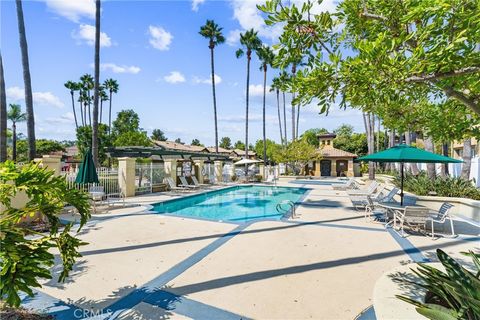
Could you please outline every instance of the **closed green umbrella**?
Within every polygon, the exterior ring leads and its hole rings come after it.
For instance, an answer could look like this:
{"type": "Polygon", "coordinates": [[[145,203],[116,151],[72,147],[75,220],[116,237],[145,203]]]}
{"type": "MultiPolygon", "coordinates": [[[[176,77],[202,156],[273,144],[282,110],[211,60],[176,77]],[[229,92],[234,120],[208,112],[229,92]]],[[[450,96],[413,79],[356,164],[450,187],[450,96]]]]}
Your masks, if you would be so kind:
{"type": "Polygon", "coordinates": [[[83,161],[80,166],[75,182],[79,184],[98,183],[99,181],[92,155],[90,148],[85,154],[83,158],[83,161]]]}
{"type": "Polygon", "coordinates": [[[404,167],[404,163],[461,163],[463,161],[433,153],[404,144],[402,144],[383,151],[379,152],[356,159],[356,161],[383,162],[400,162],[401,180],[401,205],[403,205],[403,201],[404,167]]]}

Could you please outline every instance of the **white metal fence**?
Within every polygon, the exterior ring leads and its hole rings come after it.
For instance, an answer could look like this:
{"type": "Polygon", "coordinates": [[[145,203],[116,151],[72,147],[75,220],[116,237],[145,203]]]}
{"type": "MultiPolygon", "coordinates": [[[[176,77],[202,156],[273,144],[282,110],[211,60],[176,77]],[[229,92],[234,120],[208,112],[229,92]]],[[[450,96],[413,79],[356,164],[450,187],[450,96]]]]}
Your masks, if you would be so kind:
{"type": "Polygon", "coordinates": [[[93,187],[98,186],[102,186],[106,194],[112,194],[120,192],[118,181],[118,170],[115,168],[97,168],[97,172],[99,183],[79,184],[75,183],[75,180],[78,174],[78,169],[79,168],[61,171],[63,176],[64,174],[68,187],[82,190],[87,191],[93,187]]]}
{"type": "Polygon", "coordinates": [[[138,194],[151,193],[153,186],[163,183],[165,175],[164,163],[158,164],[148,163],[150,164],[136,164],[135,169],[135,193],[138,194]]]}

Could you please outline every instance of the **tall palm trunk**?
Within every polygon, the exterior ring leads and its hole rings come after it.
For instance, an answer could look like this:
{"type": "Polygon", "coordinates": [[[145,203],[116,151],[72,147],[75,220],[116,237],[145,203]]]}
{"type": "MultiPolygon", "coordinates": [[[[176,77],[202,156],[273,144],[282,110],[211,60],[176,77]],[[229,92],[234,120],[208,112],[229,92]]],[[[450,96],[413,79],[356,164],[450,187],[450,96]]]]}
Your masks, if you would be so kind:
{"type": "Polygon", "coordinates": [[[267,71],[267,66],[265,63],[263,66],[264,73],[263,86],[263,158],[264,168],[263,176],[265,179],[265,173],[267,162],[266,141],[266,91],[267,71]]]}
{"type": "Polygon", "coordinates": [[[98,168],[99,162],[98,156],[99,154],[98,127],[99,98],[99,93],[100,61],[100,19],[101,1],[97,0],[95,1],[96,9],[96,15],[95,20],[96,24],[95,29],[95,43],[94,66],[94,97],[93,114],[92,137],[92,154],[94,163],[98,168]]]}
{"type": "Polygon", "coordinates": [[[17,142],[16,125],[16,124],[14,121],[12,124],[12,135],[13,133],[12,140],[12,157],[13,161],[16,161],[17,157],[17,150],[16,146],[17,142]]]}
{"type": "Polygon", "coordinates": [[[86,127],[87,125],[87,115],[88,103],[85,103],[84,106],[84,121],[86,127]]]}
{"type": "MultiPolygon", "coordinates": [[[[246,123],[245,130],[245,159],[248,159],[248,133],[249,113],[249,89],[250,71],[251,51],[252,50],[247,50],[247,71],[246,92],[246,114],[245,125],[246,123]]],[[[247,177],[248,175],[248,164],[246,164],[245,166],[245,170],[247,177]]]]}
{"type": "MultiPolygon", "coordinates": [[[[424,137],[424,141],[425,149],[426,150],[430,152],[434,153],[435,151],[433,140],[431,137],[424,137]]],[[[427,166],[427,173],[429,178],[431,179],[435,179],[436,175],[435,164],[433,163],[428,163],[427,166]]]]}
{"type": "Polygon", "coordinates": [[[80,117],[82,125],[83,126],[85,126],[84,120],[83,109],[83,104],[80,100],[79,102],[80,106],[79,107],[80,113],[80,117]]]}
{"type": "Polygon", "coordinates": [[[463,153],[462,158],[464,162],[463,163],[461,173],[461,177],[466,180],[469,180],[470,178],[471,161],[472,155],[472,149],[471,138],[468,138],[463,141],[463,153]]]}
{"type": "MultiPolygon", "coordinates": [[[[417,164],[415,163],[410,163],[410,169],[413,175],[417,175],[419,174],[419,170],[417,164]]],[[[411,145],[412,143],[412,135],[410,131],[406,131],[405,134],[405,142],[407,145],[411,145]]]]}
{"type": "Polygon", "coordinates": [[[112,102],[112,94],[113,92],[110,88],[109,95],[110,95],[109,98],[109,119],[108,132],[110,136],[111,133],[111,118],[112,102]]]}
{"type": "Polygon", "coordinates": [[[288,141],[287,132],[286,112],[286,101],[285,92],[282,91],[283,101],[283,107],[284,125],[284,138],[285,148],[286,146],[288,141]]]}
{"type": "Polygon", "coordinates": [[[22,59],[22,63],[25,92],[25,99],[27,119],[28,152],[28,158],[31,162],[35,158],[36,154],[35,135],[35,126],[33,106],[33,99],[31,81],[29,66],[28,49],[25,30],[23,11],[22,4],[21,0],[16,0],[16,7],[18,23],[19,37],[22,59]]]}
{"type": "Polygon", "coordinates": [[[295,107],[293,103],[293,101],[295,98],[295,94],[293,91],[292,96],[292,104],[291,102],[292,111],[291,115],[292,119],[292,141],[295,141],[296,137],[295,124],[295,107]]]}
{"type": "Polygon", "coordinates": [[[284,144],[283,139],[282,135],[283,136],[282,126],[281,119],[280,104],[279,89],[276,89],[277,106],[278,114],[279,129],[280,133],[280,141],[283,147],[284,144]]]}
{"type": "Polygon", "coordinates": [[[3,162],[7,160],[7,112],[6,91],[4,77],[3,62],[2,57],[0,52],[0,162],[3,162]]]}
{"type": "Polygon", "coordinates": [[[218,152],[218,136],[217,117],[216,96],[215,85],[215,81],[214,60],[214,43],[211,39],[209,46],[211,54],[211,69],[212,89],[213,100],[214,114],[214,118],[215,138],[215,148],[217,154],[218,152]]]}
{"type": "Polygon", "coordinates": [[[74,91],[72,90],[70,90],[71,95],[72,107],[76,129],[78,129],[78,123],[76,113],[74,99],[74,91]]]}
{"type": "Polygon", "coordinates": [[[296,123],[296,137],[300,136],[299,135],[299,119],[300,109],[300,105],[297,105],[296,123]]]}
{"type": "Polygon", "coordinates": [[[89,125],[92,126],[92,121],[91,106],[91,102],[89,102],[88,105],[88,115],[89,125]]]}
{"type": "Polygon", "coordinates": [[[103,106],[103,99],[100,99],[100,104],[99,119],[99,124],[103,123],[102,122],[103,106]]]}

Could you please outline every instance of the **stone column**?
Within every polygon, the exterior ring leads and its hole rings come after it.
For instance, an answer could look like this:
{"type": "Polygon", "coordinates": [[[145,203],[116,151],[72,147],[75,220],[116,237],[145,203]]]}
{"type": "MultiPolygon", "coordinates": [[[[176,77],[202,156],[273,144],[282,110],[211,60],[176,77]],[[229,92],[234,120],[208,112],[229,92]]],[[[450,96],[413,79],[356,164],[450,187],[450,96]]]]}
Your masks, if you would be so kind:
{"type": "Polygon", "coordinates": [[[127,197],[135,196],[135,158],[124,157],[122,158],[118,158],[118,180],[120,191],[127,197]]]}
{"type": "Polygon", "coordinates": [[[53,170],[56,176],[59,176],[61,173],[61,167],[62,169],[61,160],[61,156],[59,155],[44,155],[41,160],[41,164],[43,168],[47,168],[53,170]]]}
{"type": "Polygon", "coordinates": [[[265,171],[266,169],[263,163],[259,164],[259,174],[262,178],[263,181],[265,178],[265,171]]]}
{"type": "Polygon", "coordinates": [[[165,176],[168,177],[172,178],[172,179],[176,186],[177,182],[176,171],[177,165],[177,161],[173,159],[169,160],[165,160],[164,162],[165,176]]]}
{"type": "Polygon", "coordinates": [[[353,177],[354,175],[354,169],[353,160],[351,159],[349,160],[348,161],[348,165],[347,176],[349,177],[353,177]]]}
{"type": "Polygon", "coordinates": [[[203,184],[204,182],[204,176],[202,172],[204,169],[204,161],[202,160],[197,160],[193,163],[195,163],[195,171],[197,174],[198,180],[200,184],[203,184]]]}
{"type": "Polygon", "coordinates": [[[216,183],[221,182],[223,182],[223,162],[221,161],[214,161],[214,167],[215,177],[216,183]]]}
{"type": "Polygon", "coordinates": [[[338,159],[332,159],[331,162],[331,176],[333,177],[337,176],[336,169],[336,160],[338,159]]]}

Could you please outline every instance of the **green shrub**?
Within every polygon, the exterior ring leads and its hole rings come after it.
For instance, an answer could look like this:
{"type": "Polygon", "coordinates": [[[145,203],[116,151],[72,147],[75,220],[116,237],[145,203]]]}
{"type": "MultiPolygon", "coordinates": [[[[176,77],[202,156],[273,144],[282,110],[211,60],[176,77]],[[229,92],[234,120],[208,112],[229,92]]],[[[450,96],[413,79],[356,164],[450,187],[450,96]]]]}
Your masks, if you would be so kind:
{"type": "Polygon", "coordinates": [[[418,270],[411,269],[421,280],[421,282],[415,282],[402,278],[395,278],[396,281],[414,285],[426,290],[425,302],[414,300],[404,296],[397,295],[398,298],[416,306],[417,312],[426,317],[433,320],[454,320],[459,319],[476,320],[480,320],[480,255],[471,252],[463,254],[471,257],[475,266],[476,271],[472,272],[464,268],[456,261],[440,249],[437,249],[437,256],[439,260],[445,268],[445,272],[423,263],[419,263],[418,270]]]}
{"type": "MultiPolygon", "coordinates": [[[[411,174],[406,174],[404,181],[404,189],[417,195],[427,195],[431,192],[435,192],[438,196],[449,197],[457,197],[468,198],[476,200],[480,200],[480,190],[474,186],[473,182],[458,177],[444,176],[446,177],[439,176],[431,180],[425,172],[421,172],[417,177],[411,174]]],[[[400,177],[396,176],[394,183],[398,186],[400,186],[400,177]]]]}
{"type": "Polygon", "coordinates": [[[87,195],[83,192],[73,189],[68,189],[64,177],[55,176],[53,171],[41,168],[33,163],[18,168],[11,160],[0,164],[0,204],[5,208],[0,216],[0,238],[1,242],[0,253],[0,295],[8,305],[16,307],[20,305],[20,291],[33,296],[32,288],[41,286],[38,278],[51,279],[50,269],[54,264],[54,256],[50,249],[57,249],[63,265],[63,269],[59,277],[59,281],[64,281],[73,267],[76,258],[81,256],[78,251],[79,246],[84,244],[71,233],[72,224],[66,225],[63,230],[59,230],[61,224],[58,215],[67,203],[73,205],[78,211],[80,215],[80,223],[77,233],[90,217],[90,207],[87,195]],[[40,233],[20,223],[26,218],[37,216],[49,224],[49,234],[40,233]],[[23,208],[12,207],[12,199],[20,192],[24,192],[28,197],[28,201],[23,208]]]}

